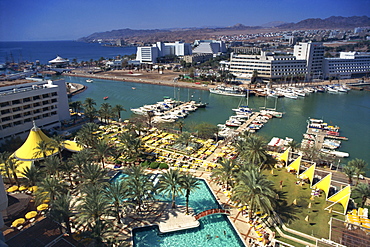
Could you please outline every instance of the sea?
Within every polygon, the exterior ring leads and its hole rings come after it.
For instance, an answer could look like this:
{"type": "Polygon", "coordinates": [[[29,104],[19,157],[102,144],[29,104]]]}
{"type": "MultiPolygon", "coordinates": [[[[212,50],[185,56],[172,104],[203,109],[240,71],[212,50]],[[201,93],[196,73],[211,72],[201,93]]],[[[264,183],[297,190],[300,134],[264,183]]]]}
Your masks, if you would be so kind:
{"type": "MultiPolygon", "coordinates": [[[[131,108],[136,108],[146,104],[153,104],[167,96],[181,100],[198,100],[209,103],[207,107],[192,113],[185,119],[185,130],[197,124],[204,122],[210,123],[215,125],[224,123],[233,113],[232,109],[242,105],[247,105],[254,110],[258,110],[262,107],[274,108],[285,113],[282,119],[272,118],[258,133],[269,140],[273,137],[284,138],[288,137],[300,142],[306,130],[308,118],[319,118],[331,125],[336,125],[340,127],[340,136],[349,137],[349,141],[343,141],[339,151],[350,153],[350,157],[341,159],[340,164],[345,165],[352,159],[357,158],[365,160],[368,164],[367,176],[370,176],[370,92],[353,90],[345,94],[314,93],[296,100],[285,98],[276,99],[272,98],[254,97],[244,98],[211,94],[205,90],[178,88],[174,85],[170,86],[143,84],[125,81],[113,81],[94,78],[94,83],[87,83],[85,78],[64,76],[66,81],[87,85],[87,90],[72,97],[72,101],[83,100],[88,97],[94,98],[99,108],[100,103],[121,104],[127,110],[121,114],[123,118],[128,118],[132,115],[131,108]],[[109,100],[103,100],[107,95],[109,100]]],[[[82,60],[98,59],[101,57],[112,58],[118,55],[130,55],[137,52],[135,47],[107,47],[96,44],[83,43],[72,41],[49,41],[45,42],[0,42],[0,63],[5,60],[4,56],[11,51],[14,58],[19,54],[19,59],[29,59],[34,62],[37,58],[42,63],[46,63],[58,54],[64,58],[82,60]]]]}

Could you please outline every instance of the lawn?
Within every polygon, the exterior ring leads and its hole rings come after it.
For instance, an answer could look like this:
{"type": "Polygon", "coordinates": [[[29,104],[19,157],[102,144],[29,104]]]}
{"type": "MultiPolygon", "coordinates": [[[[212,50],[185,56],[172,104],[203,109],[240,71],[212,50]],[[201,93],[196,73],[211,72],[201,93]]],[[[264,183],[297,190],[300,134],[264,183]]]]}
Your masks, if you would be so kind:
{"type": "MultiPolygon", "coordinates": [[[[265,172],[269,179],[274,182],[276,188],[280,193],[280,199],[281,205],[277,210],[281,216],[286,226],[297,231],[299,231],[318,238],[329,238],[329,225],[330,217],[335,217],[344,220],[344,216],[337,213],[329,213],[328,210],[324,210],[330,203],[325,201],[325,195],[322,191],[320,197],[315,197],[314,200],[310,200],[311,194],[311,189],[309,184],[302,185],[296,185],[297,175],[289,173],[284,169],[274,169],[274,174],[272,174],[268,171],[265,172]],[[283,181],[283,188],[280,190],[280,181],[283,181]],[[296,205],[292,204],[295,199],[297,201],[296,205]],[[308,208],[310,202],[312,208],[308,208]],[[305,220],[308,215],[308,221],[305,220]]],[[[343,212],[343,207],[337,204],[333,206],[333,211],[343,212]]]]}

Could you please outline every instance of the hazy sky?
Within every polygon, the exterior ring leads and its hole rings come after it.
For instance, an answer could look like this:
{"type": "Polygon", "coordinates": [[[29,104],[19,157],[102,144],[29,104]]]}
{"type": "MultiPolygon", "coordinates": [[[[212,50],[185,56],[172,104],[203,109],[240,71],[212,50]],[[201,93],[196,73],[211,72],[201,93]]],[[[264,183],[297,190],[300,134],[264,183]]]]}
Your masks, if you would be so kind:
{"type": "Polygon", "coordinates": [[[309,18],[326,18],[332,16],[361,16],[370,14],[370,0],[240,0],[186,0],[182,1],[176,0],[106,0],[0,0],[0,41],[31,41],[54,40],[72,40],[98,32],[124,28],[139,29],[147,29],[185,27],[224,26],[230,26],[240,23],[246,25],[259,25],[273,21],[296,22],[309,18]]]}

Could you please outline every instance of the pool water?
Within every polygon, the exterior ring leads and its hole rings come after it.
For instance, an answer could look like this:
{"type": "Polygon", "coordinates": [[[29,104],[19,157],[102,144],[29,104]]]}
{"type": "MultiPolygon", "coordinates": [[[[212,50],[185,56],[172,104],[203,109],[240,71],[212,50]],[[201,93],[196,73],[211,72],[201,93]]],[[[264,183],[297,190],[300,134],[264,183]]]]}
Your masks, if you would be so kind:
{"type": "MultiPolygon", "coordinates": [[[[164,234],[160,234],[157,226],[138,228],[133,230],[134,244],[135,247],[145,247],[149,246],[158,247],[170,246],[183,247],[203,246],[222,247],[227,246],[234,247],[245,246],[233,227],[226,215],[216,214],[204,217],[200,219],[200,226],[196,228],[168,233],[164,234]]],[[[198,213],[208,209],[216,208],[220,208],[220,206],[205,182],[206,181],[200,180],[200,188],[190,194],[189,206],[194,209],[195,213],[198,213]]],[[[176,204],[185,205],[185,196],[179,196],[176,200],[176,204]]],[[[168,200],[168,198],[158,196],[157,199],[162,200],[168,200]]]]}

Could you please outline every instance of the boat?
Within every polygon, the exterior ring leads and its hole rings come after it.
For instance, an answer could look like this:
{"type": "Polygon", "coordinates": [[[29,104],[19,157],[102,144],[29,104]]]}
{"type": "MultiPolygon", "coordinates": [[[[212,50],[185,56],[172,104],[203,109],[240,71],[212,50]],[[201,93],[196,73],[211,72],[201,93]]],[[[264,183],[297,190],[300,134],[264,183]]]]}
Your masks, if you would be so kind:
{"type": "Polygon", "coordinates": [[[133,87],[132,86],[132,90],[135,90],[137,88],[133,87]]]}
{"type": "Polygon", "coordinates": [[[106,100],[110,97],[106,96],[102,99],[106,100]]]}
{"type": "Polygon", "coordinates": [[[246,97],[246,93],[245,90],[239,87],[234,87],[216,86],[218,87],[209,89],[210,93],[215,94],[230,96],[245,97],[246,97]]]}
{"type": "Polygon", "coordinates": [[[86,82],[91,83],[94,81],[91,79],[86,79],[86,82]]]}
{"type": "Polygon", "coordinates": [[[349,153],[345,152],[330,150],[325,149],[321,149],[321,152],[324,153],[331,155],[333,155],[340,158],[344,158],[349,157],[349,153]]]}

